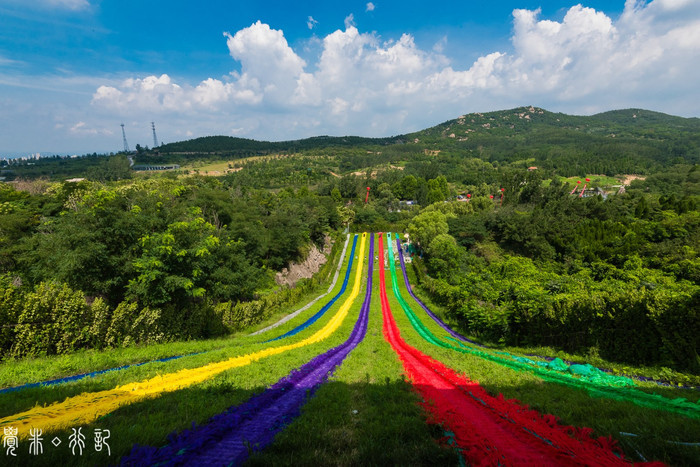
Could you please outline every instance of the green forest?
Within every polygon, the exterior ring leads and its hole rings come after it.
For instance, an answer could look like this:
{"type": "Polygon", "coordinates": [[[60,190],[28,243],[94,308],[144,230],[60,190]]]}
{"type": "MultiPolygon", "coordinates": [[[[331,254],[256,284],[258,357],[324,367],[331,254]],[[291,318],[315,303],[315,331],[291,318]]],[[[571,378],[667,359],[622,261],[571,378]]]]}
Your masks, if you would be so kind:
{"type": "MultiPolygon", "coordinates": [[[[336,239],[342,230],[407,232],[416,250],[412,269],[423,291],[446,310],[448,319],[466,334],[495,345],[545,346],[631,364],[655,366],[699,374],[700,246],[700,121],[633,109],[583,117],[556,114],[532,107],[465,116],[426,130],[390,138],[322,137],[290,142],[270,143],[224,137],[207,137],[139,151],[133,160],[147,164],[228,161],[230,172],[210,177],[185,169],[160,173],[134,174],[125,155],[48,160],[2,167],[12,181],[0,184],[0,353],[6,359],[67,353],[83,348],[117,347],[225,335],[264,318],[275,308],[299,296],[275,285],[273,273],[303,258],[312,243],[322,245],[327,234],[336,239]],[[585,197],[570,193],[576,185],[569,178],[596,176],[621,177],[629,173],[638,176],[631,183],[608,185],[590,183],[585,197]],[[78,175],[85,180],[69,182],[64,179],[78,175]],[[273,153],[284,157],[255,158],[273,153]]],[[[300,290],[313,290],[314,280],[301,281],[300,290]]]]}

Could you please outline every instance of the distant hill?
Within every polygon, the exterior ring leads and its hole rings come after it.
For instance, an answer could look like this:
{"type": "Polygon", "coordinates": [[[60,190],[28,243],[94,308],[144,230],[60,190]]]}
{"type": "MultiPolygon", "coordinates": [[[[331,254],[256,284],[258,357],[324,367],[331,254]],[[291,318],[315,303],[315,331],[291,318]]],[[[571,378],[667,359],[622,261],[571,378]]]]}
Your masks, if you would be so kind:
{"type": "Polygon", "coordinates": [[[533,106],[493,112],[467,114],[424,130],[409,134],[404,137],[408,142],[423,147],[431,154],[459,154],[492,162],[514,163],[519,161],[567,176],[586,173],[595,173],[611,175],[625,173],[648,173],[676,164],[700,164],[700,119],[678,117],[640,109],[617,110],[590,116],[576,116],[551,112],[533,106]]]}
{"type": "Polygon", "coordinates": [[[647,110],[639,109],[625,109],[623,110],[615,110],[602,113],[596,114],[591,117],[597,120],[623,125],[652,126],[660,125],[695,130],[700,128],[700,118],[685,118],[647,110]]]}
{"type": "Polygon", "coordinates": [[[293,152],[310,149],[328,147],[345,147],[365,145],[385,145],[399,143],[399,137],[383,138],[366,138],[354,136],[333,137],[329,136],[320,136],[297,140],[277,142],[260,141],[242,138],[223,136],[207,136],[185,141],[167,144],[158,148],[159,153],[228,153],[232,155],[239,154],[261,154],[273,152],[293,152]]]}
{"type": "Polygon", "coordinates": [[[427,129],[406,135],[408,138],[441,136],[448,137],[453,134],[455,139],[463,139],[471,133],[487,133],[506,136],[522,133],[534,133],[545,128],[554,129],[582,131],[589,134],[612,135],[619,136],[616,132],[632,135],[648,136],[648,130],[657,130],[660,134],[667,134],[671,131],[694,132],[700,131],[700,119],[679,117],[641,109],[630,109],[610,111],[589,116],[577,116],[550,112],[541,108],[531,106],[492,112],[467,114],[427,129]]]}

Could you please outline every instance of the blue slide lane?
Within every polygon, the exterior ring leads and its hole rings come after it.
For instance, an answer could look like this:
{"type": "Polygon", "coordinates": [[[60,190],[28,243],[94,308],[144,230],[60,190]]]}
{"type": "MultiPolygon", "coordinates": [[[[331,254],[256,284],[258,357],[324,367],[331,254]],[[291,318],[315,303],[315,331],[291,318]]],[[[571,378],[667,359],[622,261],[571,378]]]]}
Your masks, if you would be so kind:
{"type": "Polygon", "coordinates": [[[141,366],[146,364],[160,362],[165,362],[189,356],[199,355],[206,352],[199,352],[190,354],[173,356],[155,360],[138,363],[86,373],[56,379],[33,383],[29,383],[18,386],[0,389],[0,394],[12,392],[35,387],[40,387],[49,386],[76,381],[89,377],[92,377],[114,371],[123,370],[128,368],[141,366]]]}
{"type": "Polygon", "coordinates": [[[341,289],[335,297],[334,297],[315,314],[308,319],[307,321],[291,330],[275,338],[262,342],[266,343],[285,338],[297,334],[308,327],[319,319],[337,300],[345,292],[349,279],[354,259],[358,235],[355,235],[354,237],[347,270],[341,289]]]}

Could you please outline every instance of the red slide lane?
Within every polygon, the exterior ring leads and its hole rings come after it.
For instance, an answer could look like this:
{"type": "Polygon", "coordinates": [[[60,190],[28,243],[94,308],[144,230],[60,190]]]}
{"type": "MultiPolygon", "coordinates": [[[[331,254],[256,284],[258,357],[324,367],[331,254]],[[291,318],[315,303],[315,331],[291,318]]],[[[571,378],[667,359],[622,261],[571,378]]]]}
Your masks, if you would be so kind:
{"type": "MultiPolygon", "coordinates": [[[[384,336],[398,355],[412,384],[426,402],[425,407],[438,423],[442,423],[455,433],[455,438],[468,463],[475,465],[588,465],[606,466],[631,465],[613,451],[614,442],[604,438],[594,439],[590,437],[591,430],[587,428],[579,429],[558,424],[556,417],[549,415],[543,416],[513,400],[507,401],[500,395],[496,397],[491,396],[479,385],[405,343],[401,337],[387,300],[384,268],[380,267],[379,276],[384,336]]],[[[379,234],[379,259],[384,257],[384,235],[379,234]]]]}

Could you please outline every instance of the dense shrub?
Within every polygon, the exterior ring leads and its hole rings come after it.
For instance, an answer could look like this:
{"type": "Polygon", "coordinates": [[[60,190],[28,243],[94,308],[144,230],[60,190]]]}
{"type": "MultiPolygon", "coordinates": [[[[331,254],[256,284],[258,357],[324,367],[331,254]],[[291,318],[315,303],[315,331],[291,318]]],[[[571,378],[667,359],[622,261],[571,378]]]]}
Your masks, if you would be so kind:
{"type": "Polygon", "coordinates": [[[42,283],[24,297],[24,305],[18,317],[17,322],[15,341],[10,352],[14,356],[30,356],[67,353],[86,346],[90,340],[89,326],[92,321],[92,309],[85,301],[83,294],[72,290],[64,284],[50,283],[42,283]]]}

